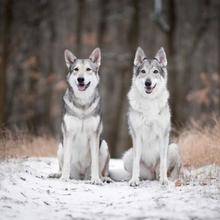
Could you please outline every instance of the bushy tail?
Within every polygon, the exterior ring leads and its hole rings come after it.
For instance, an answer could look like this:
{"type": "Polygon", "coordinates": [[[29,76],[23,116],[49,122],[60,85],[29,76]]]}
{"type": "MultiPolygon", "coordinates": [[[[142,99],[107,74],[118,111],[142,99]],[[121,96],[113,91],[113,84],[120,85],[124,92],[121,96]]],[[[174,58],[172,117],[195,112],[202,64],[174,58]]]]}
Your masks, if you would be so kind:
{"type": "Polygon", "coordinates": [[[115,170],[110,170],[109,173],[110,174],[110,178],[115,181],[128,181],[131,177],[130,175],[127,171],[120,169],[121,170],[117,169],[119,170],[113,169],[115,170]]]}
{"type": "Polygon", "coordinates": [[[111,179],[115,181],[128,181],[131,177],[131,175],[124,169],[122,160],[118,159],[111,159],[110,162],[110,167],[109,174],[111,179]]]}

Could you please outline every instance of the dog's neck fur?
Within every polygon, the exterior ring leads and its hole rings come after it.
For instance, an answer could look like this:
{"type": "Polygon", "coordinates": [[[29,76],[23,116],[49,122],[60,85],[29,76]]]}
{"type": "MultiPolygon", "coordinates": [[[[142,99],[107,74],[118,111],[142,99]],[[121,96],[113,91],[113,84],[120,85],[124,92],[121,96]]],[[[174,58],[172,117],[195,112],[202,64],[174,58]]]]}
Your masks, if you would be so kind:
{"type": "Polygon", "coordinates": [[[129,106],[131,111],[132,110],[141,113],[146,114],[153,109],[155,114],[160,114],[161,111],[168,106],[169,93],[167,89],[160,94],[159,93],[157,97],[153,98],[143,97],[140,93],[136,87],[137,86],[132,86],[128,94],[129,106]]]}
{"type": "Polygon", "coordinates": [[[82,119],[90,117],[90,116],[100,114],[100,107],[99,109],[100,103],[100,97],[99,93],[98,88],[95,89],[93,94],[90,96],[83,99],[81,98],[76,97],[73,90],[69,88],[68,88],[63,98],[65,104],[65,108],[66,112],[67,113],[71,115],[76,116],[82,119]]]}

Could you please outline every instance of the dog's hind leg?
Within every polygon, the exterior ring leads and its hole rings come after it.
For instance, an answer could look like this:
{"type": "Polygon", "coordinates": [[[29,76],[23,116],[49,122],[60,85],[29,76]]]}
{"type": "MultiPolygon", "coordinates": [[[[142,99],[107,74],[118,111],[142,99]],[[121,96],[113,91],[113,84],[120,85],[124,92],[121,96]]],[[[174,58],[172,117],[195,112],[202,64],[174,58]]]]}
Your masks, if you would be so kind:
{"type": "Polygon", "coordinates": [[[124,169],[132,175],[132,171],[133,157],[133,149],[131,148],[125,152],[122,158],[124,166],[124,169]]]}
{"type": "Polygon", "coordinates": [[[171,180],[175,180],[179,178],[180,174],[181,166],[181,160],[179,152],[179,148],[178,145],[173,143],[174,144],[170,144],[168,148],[168,176],[171,180]]]}
{"type": "Polygon", "coordinates": [[[112,182],[111,178],[109,178],[109,166],[110,156],[108,146],[105,140],[102,140],[100,145],[99,156],[99,161],[100,175],[103,182],[107,182],[108,183],[112,182]]]}
{"type": "MultiPolygon", "coordinates": [[[[155,179],[155,174],[154,170],[153,170],[149,168],[145,165],[144,161],[141,160],[140,163],[140,179],[143,180],[151,180],[155,179]]],[[[123,157],[124,167],[126,171],[130,173],[131,176],[132,174],[133,157],[133,149],[131,148],[127,151],[126,151],[123,157]]]]}
{"type": "Polygon", "coordinates": [[[48,175],[48,178],[60,178],[62,174],[63,157],[63,147],[61,143],[60,143],[58,147],[57,154],[59,166],[59,171],[56,173],[52,173],[48,175]]]}
{"type": "MultiPolygon", "coordinates": [[[[173,143],[168,146],[167,164],[167,175],[169,179],[169,180],[173,181],[179,178],[181,169],[181,160],[179,152],[179,148],[177,144],[176,144],[173,143]]],[[[156,168],[156,179],[159,179],[159,163],[158,166],[156,168]]]]}

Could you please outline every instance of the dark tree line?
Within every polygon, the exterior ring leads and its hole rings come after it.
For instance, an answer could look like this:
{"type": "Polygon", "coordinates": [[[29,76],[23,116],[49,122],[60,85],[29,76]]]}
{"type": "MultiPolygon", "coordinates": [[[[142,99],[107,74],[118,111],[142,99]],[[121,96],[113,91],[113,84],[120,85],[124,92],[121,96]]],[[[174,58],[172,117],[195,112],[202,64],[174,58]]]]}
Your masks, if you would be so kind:
{"type": "Polygon", "coordinates": [[[219,114],[220,103],[220,2],[216,0],[148,0],[125,0],[121,1],[109,0],[67,0],[63,1],[55,0],[18,0],[0,0],[0,123],[2,127],[27,129],[37,134],[43,130],[57,136],[59,132],[62,110],[62,95],[66,89],[65,80],[66,69],[64,63],[63,52],[65,48],[69,48],[79,57],[88,56],[95,47],[100,46],[102,51],[101,90],[103,106],[104,126],[104,134],[110,146],[113,156],[119,156],[130,144],[127,128],[127,120],[126,116],[127,106],[126,95],[129,89],[132,76],[132,69],[134,54],[137,46],[141,45],[149,56],[153,56],[160,46],[164,46],[168,56],[169,86],[171,97],[172,120],[175,127],[180,127],[193,118],[205,121],[213,113],[219,114]]]}

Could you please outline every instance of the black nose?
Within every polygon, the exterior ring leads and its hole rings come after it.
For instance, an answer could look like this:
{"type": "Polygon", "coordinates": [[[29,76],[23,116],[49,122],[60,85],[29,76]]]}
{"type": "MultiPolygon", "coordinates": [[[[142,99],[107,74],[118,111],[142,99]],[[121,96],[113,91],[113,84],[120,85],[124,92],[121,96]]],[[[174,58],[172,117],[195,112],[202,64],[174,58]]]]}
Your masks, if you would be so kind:
{"type": "Polygon", "coordinates": [[[148,87],[150,87],[152,84],[151,80],[149,79],[148,78],[145,82],[145,86],[148,87]]]}
{"type": "Polygon", "coordinates": [[[82,77],[78,77],[77,80],[79,83],[83,83],[84,82],[84,78],[82,77]]]}

